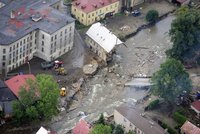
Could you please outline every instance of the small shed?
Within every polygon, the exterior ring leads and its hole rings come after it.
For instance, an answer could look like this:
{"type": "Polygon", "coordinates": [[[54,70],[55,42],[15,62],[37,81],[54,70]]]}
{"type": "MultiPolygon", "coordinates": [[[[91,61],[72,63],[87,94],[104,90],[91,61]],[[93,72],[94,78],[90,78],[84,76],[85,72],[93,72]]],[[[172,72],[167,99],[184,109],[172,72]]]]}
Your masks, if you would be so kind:
{"type": "Polygon", "coordinates": [[[13,112],[12,107],[12,102],[16,100],[17,100],[17,98],[11,91],[4,82],[0,80],[0,108],[1,106],[0,111],[1,109],[4,113],[6,118],[7,117],[8,117],[12,115],[12,110],[13,112]]]}

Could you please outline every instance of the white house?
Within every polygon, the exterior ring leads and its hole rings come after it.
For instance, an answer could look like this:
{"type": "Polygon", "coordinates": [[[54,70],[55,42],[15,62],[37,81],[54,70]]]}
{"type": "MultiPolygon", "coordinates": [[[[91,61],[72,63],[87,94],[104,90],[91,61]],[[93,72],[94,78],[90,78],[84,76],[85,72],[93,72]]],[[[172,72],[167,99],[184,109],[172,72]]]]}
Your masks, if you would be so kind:
{"type": "Polygon", "coordinates": [[[86,33],[86,41],[89,48],[95,53],[103,60],[106,62],[112,59],[112,55],[114,51],[115,46],[124,43],[119,39],[110,31],[104,26],[100,23],[99,22],[94,24],[93,24],[86,33]]]}

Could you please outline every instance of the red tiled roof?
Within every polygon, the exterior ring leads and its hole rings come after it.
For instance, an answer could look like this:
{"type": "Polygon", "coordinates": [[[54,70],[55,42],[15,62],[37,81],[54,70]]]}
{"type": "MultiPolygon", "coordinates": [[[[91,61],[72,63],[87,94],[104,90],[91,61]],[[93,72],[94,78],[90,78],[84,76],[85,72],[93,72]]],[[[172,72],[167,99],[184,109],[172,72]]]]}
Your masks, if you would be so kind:
{"type": "Polygon", "coordinates": [[[84,12],[88,13],[94,11],[98,9],[106,6],[116,2],[120,0],[74,0],[76,1],[72,2],[72,5],[81,10],[84,12]]]}
{"type": "Polygon", "coordinates": [[[197,110],[200,111],[200,101],[196,100],[198,101],[194,101],[191,105],[197,110]]]}
{"type": "Polygon", "coordinates": [[[181,128],[182,131],[187,134],[200,134],[200,128],[199,128],[190,122],[188,121],[186,121],[181,128]]]}
{"type": "Polygon", "coordinates": [[[20,90],[20,88],[26,84],[26,80],[28,79],[32,79],[35,80],[35,76],[31,74],[27,74],[29,75],[19,75],[15,76],[10,79],[4,82],[6,83],[6,84],[11,90],[15,95],[16,96],[19,98],[19,94],[18,94],[20,90]]]}
{"type": "Polygon", "coordinates": [[[73,134],[89,134],[90,128],[90,126],[85,120],[81,119],[76,125],[73,129],[73,131],[72,129],[73,134]]]}

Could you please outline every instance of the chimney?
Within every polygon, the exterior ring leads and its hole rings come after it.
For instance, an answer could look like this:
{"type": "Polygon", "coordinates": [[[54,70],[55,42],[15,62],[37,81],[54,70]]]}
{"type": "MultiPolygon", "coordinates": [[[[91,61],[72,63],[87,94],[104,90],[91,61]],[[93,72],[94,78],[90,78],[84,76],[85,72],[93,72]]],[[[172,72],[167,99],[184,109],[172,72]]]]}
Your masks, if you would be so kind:
{"type": "Polygon", "coordinates": [[[15,13],[12,9],[10,13],[10,18],[13,19],[15,18],[15,13]]]}

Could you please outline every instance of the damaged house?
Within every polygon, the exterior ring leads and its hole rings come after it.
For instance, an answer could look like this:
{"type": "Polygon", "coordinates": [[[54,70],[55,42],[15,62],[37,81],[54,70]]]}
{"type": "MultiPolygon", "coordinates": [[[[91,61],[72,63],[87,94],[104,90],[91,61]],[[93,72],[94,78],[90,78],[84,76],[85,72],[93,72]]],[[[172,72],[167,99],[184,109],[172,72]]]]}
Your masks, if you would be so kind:
{"type": "Polygon", "coordinates": [[[123,43],[122,41],[118,39],[115,35],[104,26],[102,24],[98,22],[98,23],[93,24],[86,33],[86,41],[89,48],[100,57],[103,61],[107,62],[111,60],[112,59],[112,55],[115,51],[115,47],[118,45],[123,43]]]}

